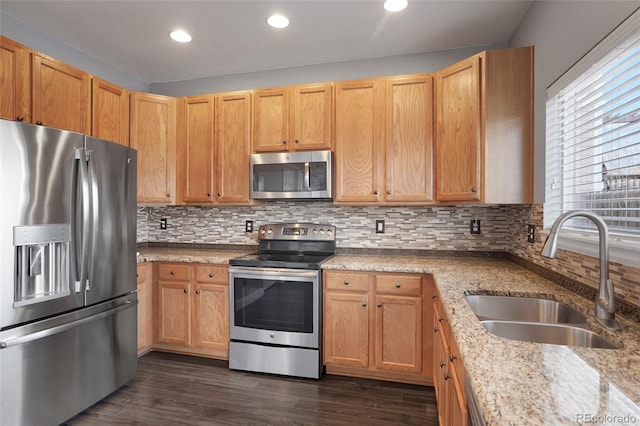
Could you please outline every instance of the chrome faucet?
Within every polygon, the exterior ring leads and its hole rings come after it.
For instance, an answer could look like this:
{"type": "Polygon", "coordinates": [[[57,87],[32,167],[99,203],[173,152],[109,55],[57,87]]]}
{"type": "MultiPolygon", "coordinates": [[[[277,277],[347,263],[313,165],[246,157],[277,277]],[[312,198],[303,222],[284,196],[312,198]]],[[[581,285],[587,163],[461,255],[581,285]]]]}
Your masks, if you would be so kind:
{"type": "Polygon", "coordinates": [[[575,217],[583,217],[589,219],[596,225],[599,235],[599,250],[600,272],[600,279],[598,295],[595,304],[595,316],[599,323],[611,330],[620,330],[624,327],[615,319],[615,301],[613,284],[609,277],[609,259],[608,228],[602,218],[588,211],[584,211],[577,210],[563,213],[555,220],[542,248],[541,255],[548,258],[555,258],[557,249],[558,232],[562,225],[568,220],[575,217]]]}

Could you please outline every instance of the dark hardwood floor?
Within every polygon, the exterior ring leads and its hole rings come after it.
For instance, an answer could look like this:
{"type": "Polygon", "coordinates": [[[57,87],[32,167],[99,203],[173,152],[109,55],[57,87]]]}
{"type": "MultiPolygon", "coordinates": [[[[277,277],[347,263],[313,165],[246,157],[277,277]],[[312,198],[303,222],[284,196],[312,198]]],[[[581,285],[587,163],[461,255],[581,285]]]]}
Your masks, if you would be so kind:
{"type": "Polygon", "coordinates": [[[139,359],[138,373],[135,379],[105,399],[68,421],[66,425],[263,425],[269,424],[304,425],[368,425],[437,425],[437,413],[433,388],[372,380],[325,375],[320,381],[228,370],[226,362],[202,358],[156,352],[152,352],[139,359]]]}

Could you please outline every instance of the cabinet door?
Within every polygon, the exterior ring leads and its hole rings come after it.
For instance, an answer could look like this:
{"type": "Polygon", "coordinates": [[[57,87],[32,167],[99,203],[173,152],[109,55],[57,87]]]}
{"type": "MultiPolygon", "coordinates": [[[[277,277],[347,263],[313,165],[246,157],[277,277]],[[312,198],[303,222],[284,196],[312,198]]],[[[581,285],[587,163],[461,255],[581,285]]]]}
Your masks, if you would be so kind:
{"type": "Polygon", "coordinates": [[[368,293],[341,293],[325,292],[324,320],[324,360],[326,364],[360,367],[369,367],[369,320],[368,293]]]}
{"type": "Polygon", "coordinates": [[[92,83],[92,135],[97,138],[103,139],[115,142],[125,146],[129,146],[129,100],[128,91],[120,87],[98,78],[94,77],[92,83]]]}
{"type": "Polygon", "coordinates": [[[144,350],[153,344],[153,324],[152,320],[153,316],[152,291],[152,265],[148,263],[138,265],[137,270],[137,283],[138,305],[138,350],[144,350]]]}
{"type": "Polygon", "coordinates": [[[448,413],[452,425],[458,425],[465,426],[469,424],[469,420],[468,411],[466,403],[464,384],[458,380],[458,375],[456,372],[456,366],[449,364],[449,376],[447,383],[449,387],[448,392],[448,413]]]}
{"type": "Polygon", "coordinates": [[[380,80],[353,81],[336,83],[335,118],[335,146],[336,174],[335,183],[336,191],[335,202],[376,202],[380,200],[380,193],[382,189],[380,144],[382,136],[383,110],[381,96],[380,80]]]}
{"type": "Polygon", "coordinates": [[[478,56],[474,56],[451,66],[437,73],[436,84],[437,103],[436,132],[436,197],[438,201],[479,201],[481,194],[481,150],[482,146],[481,131],[481,107],[480,60],[478,56]]]}
{"type": "Polygon", "coordinates": [[[228,350],[229,334],[229,294],[227,285],[196,284],[193,296],[193,322],[192,345],[195,347],[210,349],[226,355],[228,350]]]}
{"type": "Polygon", "coordinates": [[[392,202],[433,202],[433,89],[431,74],[391,78],[386,81],[386,100],[387,104],[386,119],[386,181],[385,200],[392,202]]]}
{"type": "Polygon", "coordinates": [[[32,97],[33,101],[32,110],[33,114],[32,120],[37,124],[86,134],[90,134],[91,126],[91,76],[87,73],[56,60],[37,53],[32,53],[32,97]]]}
{"type": "Polygon", "coordinates": [[[447,411],[449,396],[447,390],[448,373],[447,354],[447,350],[444,344],[443,335],[443,331],[439,321],[440,317],[436,309],[434,309],[434,359],[433,371],[434,377],[434,386],[436,393],[437,406],[440,425],[447,425],[448,416],[447,411]]]}
{"type": "Polygon", "coordinates": [[[238,92],[216,96],[216,126],[215,176],[216,200],[221,203],[249,203],[249,160],[251,145],[251,92],[238,92]]]}
{"type": "Polygon", "coordinates": [[[422,373],[422,297],[412,297],[376,295],[375,318],[375,365],[377,369],[399,372],[422,373]]]}
{"type": "Polygon", "coordinates": [[[137,189],[138,203],[170,204],[175,202],[175,171],[176,163],[175,159],[176,147],[176,99],[164,96],[135,92],[131,94],[130,110],[131,114],[130,124],[131,123],[130,146],[138,151],[137,156],[138,160],[137,189]]]}
{"type": "Polygon", "coordinates": [[[289,118],[289,92],[287,88],[280,88],[278,89],[268,89],[256,91],[254,108],[255,116],[254,145],[254,152],[283,151],[287,151],[290,143],[289,138],[288,122],[289,118]]]}
{"type": "Polygon", "coordinates": [[[182,153],[181,157],[182,165],[181,169],[182,173],[181,179],[183,183],[183,201],[187,203],[208,203],[213,202],[214,146],[214,97],[209,96],[189,97],[184,100],[184,113],[180,120],[184,120],[183,127],[184,131],[180,140],[182,153]]]}
{"type": "Polygon", "coordinates": [[[190,304],[189,289],[190,287],[188,282],[178,282],[158,281],[157,286],[157,298],[158,302],[157,309],[157,342],[175,345],[189,346],[190,342],[190,304]]]}
{"type": "Polygon", "coordinates": [[[31,122],[31,93],[29,48],[0,35],[0,118],[20,121],[31,122]]]}
{"type": "Polygon", "coordinates": [[[331,83],[299,86],[292,88],[291,117],[291,124],[289,146],[291,150],[308,150],[331,149],[332,145],[332,100],[333,88],[331,83]]]}

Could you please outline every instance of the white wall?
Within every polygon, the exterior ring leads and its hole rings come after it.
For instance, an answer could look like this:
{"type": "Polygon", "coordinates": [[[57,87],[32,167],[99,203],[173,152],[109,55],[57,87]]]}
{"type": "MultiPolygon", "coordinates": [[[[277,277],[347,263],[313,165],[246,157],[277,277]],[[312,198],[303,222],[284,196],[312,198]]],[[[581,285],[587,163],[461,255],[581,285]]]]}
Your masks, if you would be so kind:
{"type": "Polygon", "coordinates": [[[0,34],[61,61],[108,81],[131,90],[148,92],[148,84],[104,62],[79,51],[72,47],[5,13],[0,10],[0,34]]]}
{"type": "Polygon", "coordinates": [[[545,119],[546,89],[568,69],[609,33],[613,30],[640,6],[640,1],[534,1],[511,40],[510,47],[517,47],[535,45],[535,98],[534,113],[535,120],[534,133],[535,137],[534,198],[536,203],[544,203],[545,169],[545,119]]]}

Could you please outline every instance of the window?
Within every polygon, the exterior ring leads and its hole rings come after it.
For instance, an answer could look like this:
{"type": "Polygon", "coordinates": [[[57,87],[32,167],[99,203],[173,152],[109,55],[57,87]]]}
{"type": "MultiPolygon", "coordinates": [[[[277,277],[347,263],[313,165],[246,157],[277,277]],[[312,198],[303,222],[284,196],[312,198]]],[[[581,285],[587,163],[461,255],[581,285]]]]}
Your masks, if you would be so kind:
{"type": "MultiPolygon", "coordinates": [[[[563,212],[569,210],[588,210],[601,216],[608,225],[612,238],[640,242],[640,13],[636,12],[548,89],[546,147],[546,199],[544,212],[546,229],[563,212]]],[[[565,228],[588,235],[596,229],[588,219],[576,218],[566,224],[565,228]]]]}

